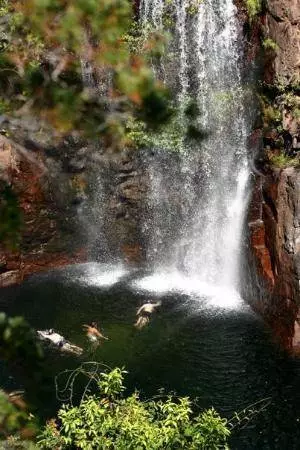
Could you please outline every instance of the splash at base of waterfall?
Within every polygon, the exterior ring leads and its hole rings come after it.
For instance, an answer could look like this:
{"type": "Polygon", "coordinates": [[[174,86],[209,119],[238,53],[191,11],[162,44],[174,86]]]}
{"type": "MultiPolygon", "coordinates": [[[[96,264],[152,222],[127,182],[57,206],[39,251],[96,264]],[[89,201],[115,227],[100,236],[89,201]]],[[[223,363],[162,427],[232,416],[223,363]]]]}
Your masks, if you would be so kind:
{"type": "MultiPolygon", "coordinates": [[[[64,284],[71,285],[75,283],[84,287],[103,289],[107,290],[115,285],[119,284],[135,293],[141,294],[145,296],[159,297],[169,293],[176,294],[182,294],[194,300],[201,299],[200,303],[208,309],[236,310],[240,310],[247,307],[243,300],[238,293],[232,286],[223,284],[214,284],[201,280],[196,276],[191,276],[176,270],[172,271],[163,271],[147,274],[140,270],[126,268],[121,262],[115,265],[109,264],[94,263],[89,263],[68,266],[61,269],[55,270],[56,277],[61,278],[64,284]]],[[[46,278],[53,276],[51,271],[39,277],[46,278]]]]}
{"type": "Polygon", "coordinates": [[[251,70],[246,74],[241,63],[243,54],[243,35],[235,0],[206,0],[190,14],[190,0],[140,0],[140,15],[142,24],[151,23],[155,29],[170,32],[170,40],[166,49],[166,54],[159,63],[154,63],[154,69],[173,93],[177,107],[180,112],[177,127],[180,138],[180,152],[170,132],[168,146],[163,139],[158,139],[153,147],[154,158],[144,156],[144,164],[149,174],[149,187],[145,212],[142,218],[147,268],[156,275],[136,282],[137,287],[151,290],[153,285],[161,292],[173,290],[206,295],[215,300],[217,304],[239,302],[239,296],[236,292],[240,287],[243,274],[241,269],[243,224],[248,201],[250,171],[247,157],[248,139],[255,114],[255,108],[251,84],[251,70]],[[179,126],[184,123],[189,130],[191,117],[185,113],[187,105],[193,105],[195,110],[192,123],[200,133],[196,138],[179,126]],[[163,18],[167,15],[172,18],[173,24],[170,30],[163,18]],[[168,150],[173,145],[176,156],[168,150]]]}
{"type": "Polygon", "coordinates": [[[177,271],[165,272],[155,273],[133,281],[131,284],[132,288],[138,291],[148,292],[155,296],[159,296],[166,293],[171,292],[184,294],[196,297],[206,298],[207,307],[226,309],[231,310],[240,309],[245,306],[245,304],[237,291],[231,287],[226,285],[213,285],[202,281],[197,277],[189,277],[177,271]]]}
{"type": "Polygon", "coordinates": [[[79,264],[66,267],[64,271],[60,271],[64,276],[64,280],[70,283],[74,283],[82,285],[100,287],[105,287],[109,288],[118,282],[129,273],[129,270],[125,268],[122,263],[114,264],[104,264],[92,262],[88,262],[90,263],[79,264]]]}

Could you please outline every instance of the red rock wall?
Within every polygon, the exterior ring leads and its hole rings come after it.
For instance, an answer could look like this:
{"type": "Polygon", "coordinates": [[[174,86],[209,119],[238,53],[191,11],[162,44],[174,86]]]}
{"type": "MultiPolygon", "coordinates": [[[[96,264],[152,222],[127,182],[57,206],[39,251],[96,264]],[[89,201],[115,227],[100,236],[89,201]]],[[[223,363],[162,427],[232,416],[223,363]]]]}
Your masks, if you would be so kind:
{"type": "Polygon", "coordinates": [[[47,171],[40,156],[17,152],[17,148],[4,138],[0,136],[0,179],[11,186],[18,199],[21,212],[22,223],[20,233],[20,244],[17,249],[13,250],[2,244],[0,248],[0,287],[20,282],[30,274],[75,262],[84,261],[86,257],[84,249],[72,245],[72,234],[64,234],[61,229],[64,224],[63,211],[59,209],[51,192],[47,171]]]}
{"type": "MultiPolygon", "coordinates": [[[[272,328],[286,348],[297,351],[300,346],[300,327],[298,323],[300,299],[299,281],[300,277],[300,206],[300,170],[292,168],[282,169],[273,169],[269,167],[266,176],[256,176],[249,208],[248,225],[252,284],[259,286],[250,300],[255,309],[259,311],[272,328]]],[[[250,51],[250,58],[255,58],[262,66],[262,80],[266,89],[262,94],[269,95],[267,105],[274,107],[274,111],[280,112],[282,117],[281,127],[293,136],[298,135],[300,122],[293,114],[293,110],[299,102],[300,72],[300,0],[267,0],[263,4],[263,9],[258,17],[249,25],[250,51]],[[263,45],[268,40],[269,48],[263,45]]],[[[263,116],[264,129],[260,133],[266,137],[272,134],[279,136],[280,124],[268,123],[263,116]]],[[[251,282],[247,286],[251,291],[251,282]]]]}
{"type": "Polygon", "coordinates": [[[257,177],[254,186],[253,194],[249,210],[248,225],[250,240],[250,245],[256,271],[261,281],[260,286],[261,292],[251,302],[256,310],[260,312],[273,329],[283,345],[289,349],[296,349],[298,337],[294,336],[294,328],[297,317],[300,298],[299,284],[300,274],[300,231],[299,227],[300,213],[299,203],[300,197],[300,170],[289,168],[275,171],[263,177],[257,177]]]}
{"type": "Polygon", "coordinates": [[[276,43],[277,47],[272,61],[266,61],[265,70],[265,80],[271,83],[280,83],[284,86],[295,85],[300,82],[300,39],[299,35],[300,23],[300,0],[266,0],[266,11],[264,19],[264,32],[265,36],[271,39],[276,43]]]}

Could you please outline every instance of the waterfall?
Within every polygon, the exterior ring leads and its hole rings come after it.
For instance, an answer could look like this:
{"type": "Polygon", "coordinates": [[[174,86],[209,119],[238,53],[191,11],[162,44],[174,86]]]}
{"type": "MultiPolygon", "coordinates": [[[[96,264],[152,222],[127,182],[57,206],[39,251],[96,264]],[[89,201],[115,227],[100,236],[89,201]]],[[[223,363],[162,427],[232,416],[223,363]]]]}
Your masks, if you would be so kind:
{"type": "Polygon", "coordinates": [[[164,67],[165,81],[174,92],[179,112],[179,123],[185,123],[184,107],[192,99],[196,104],[198,112],[195,124],[203,130],[204,139],[192,139],[183,136],[181,149],[177,153],[164,149],[164,142],[157,142],[152,156],[145,156],[149,168],[150,180],[147,214],[144,218],[145,239],[148,243],[148,267],[154,275],[139,282],[138,286],[146,288],[158,279],[160,272],[169,278],[164,287],[182,287],[183,281],[191,287],[191,280],[196,280],[197,286],[239,290],[241,233],[246,206],[249,171],[247,159],[247,139],[251,126],[251,92],[245,87],[241,69],[242,42],[236,8],[232,0],[142,0],[140,7],[141,22],[151,23],[154,28],[163,30],[166,12],[172,20],[169,48],[161,63],[164,67]]]}

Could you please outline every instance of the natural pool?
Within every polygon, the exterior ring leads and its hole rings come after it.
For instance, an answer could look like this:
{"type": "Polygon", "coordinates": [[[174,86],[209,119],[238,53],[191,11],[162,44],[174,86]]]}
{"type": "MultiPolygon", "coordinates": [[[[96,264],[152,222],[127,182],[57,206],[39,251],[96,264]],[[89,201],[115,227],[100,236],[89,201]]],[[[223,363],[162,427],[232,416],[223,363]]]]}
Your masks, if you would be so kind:
{"type": "MultiPolygon", "coordinates": [[[[259,400],[267,399],[268,407],[243,428],[235,432],[230,447],[234,449],[300,449],[300,362],[284,355],[273,342],[262,321],[242,301],[223,304],[205,294],[168,291],[168,285],[158,296],[158,278],[151,278],[140,284],[141,274],[137,272],[128,272],[120,267],[112,268],[92,264],[76,266],[32,277],[21,286],[0,290],[0,309],[12,315],[22,314],[35,329],[53,328],[77,345],[84,347],[83,357],[63,356],[55,351],[46,352],[46,361],[50,385],[35,387],[44,391],[43,398],[47,399],[46,415],[54,411],[58,404],[55,400],[53,377],[62,370],[78,366],[83,361],[96,360],[112,366],[124,366],[129,372],[125,382],[129,390],[135,387],[146,397],[153,395],[161,388],[180,394],[198,398],[197,403],[200,407],[214,406],[220,413],[228,417],[259,400]],[[133,327],[137,307],[153,296],[161,298],[162,304],[145,329],[138,331],[133,327]],[[93,320],[98,322],[109,340],[95,350],[89,347],[81,326],[93,320]]],[[[8,382],[6,370],[2,368],[0,384],[7,386],[21,386],[16,374],[8,382]]]]}

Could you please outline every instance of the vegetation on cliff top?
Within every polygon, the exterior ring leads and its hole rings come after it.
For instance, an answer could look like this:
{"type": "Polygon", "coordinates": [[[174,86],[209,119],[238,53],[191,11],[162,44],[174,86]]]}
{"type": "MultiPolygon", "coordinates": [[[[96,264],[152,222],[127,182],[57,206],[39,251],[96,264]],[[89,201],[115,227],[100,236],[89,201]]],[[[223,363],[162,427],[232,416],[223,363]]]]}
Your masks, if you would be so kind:
{"type": "Polygon", "coordinates": [[[1,18],[1,27],[6,36],[2,40],[2,51],[0,58],[1,105],[5,106],[3,112],[9,111],[20,116],[30,113],[52,124],[59,134],[81,134],[102,140],[104,147],[121,148],[126,144],[126,124],[129,117],[136,117],[151,126],[161,123],[169,116],[168,94],[164,86],[155,80],[153,73],[147,62],[147,57],[161,47],[162,41],[157,34],[148,33],[147,38],[143,44],[143,52],[138,53],[129,45],[132,23],[132,14],[131,2],[124,0],[106,0],[101,2],[76,0],[63,2],[34,0],[23,2],[19,0],[10,1],[2,0],[0,12],[1,18]]]}

